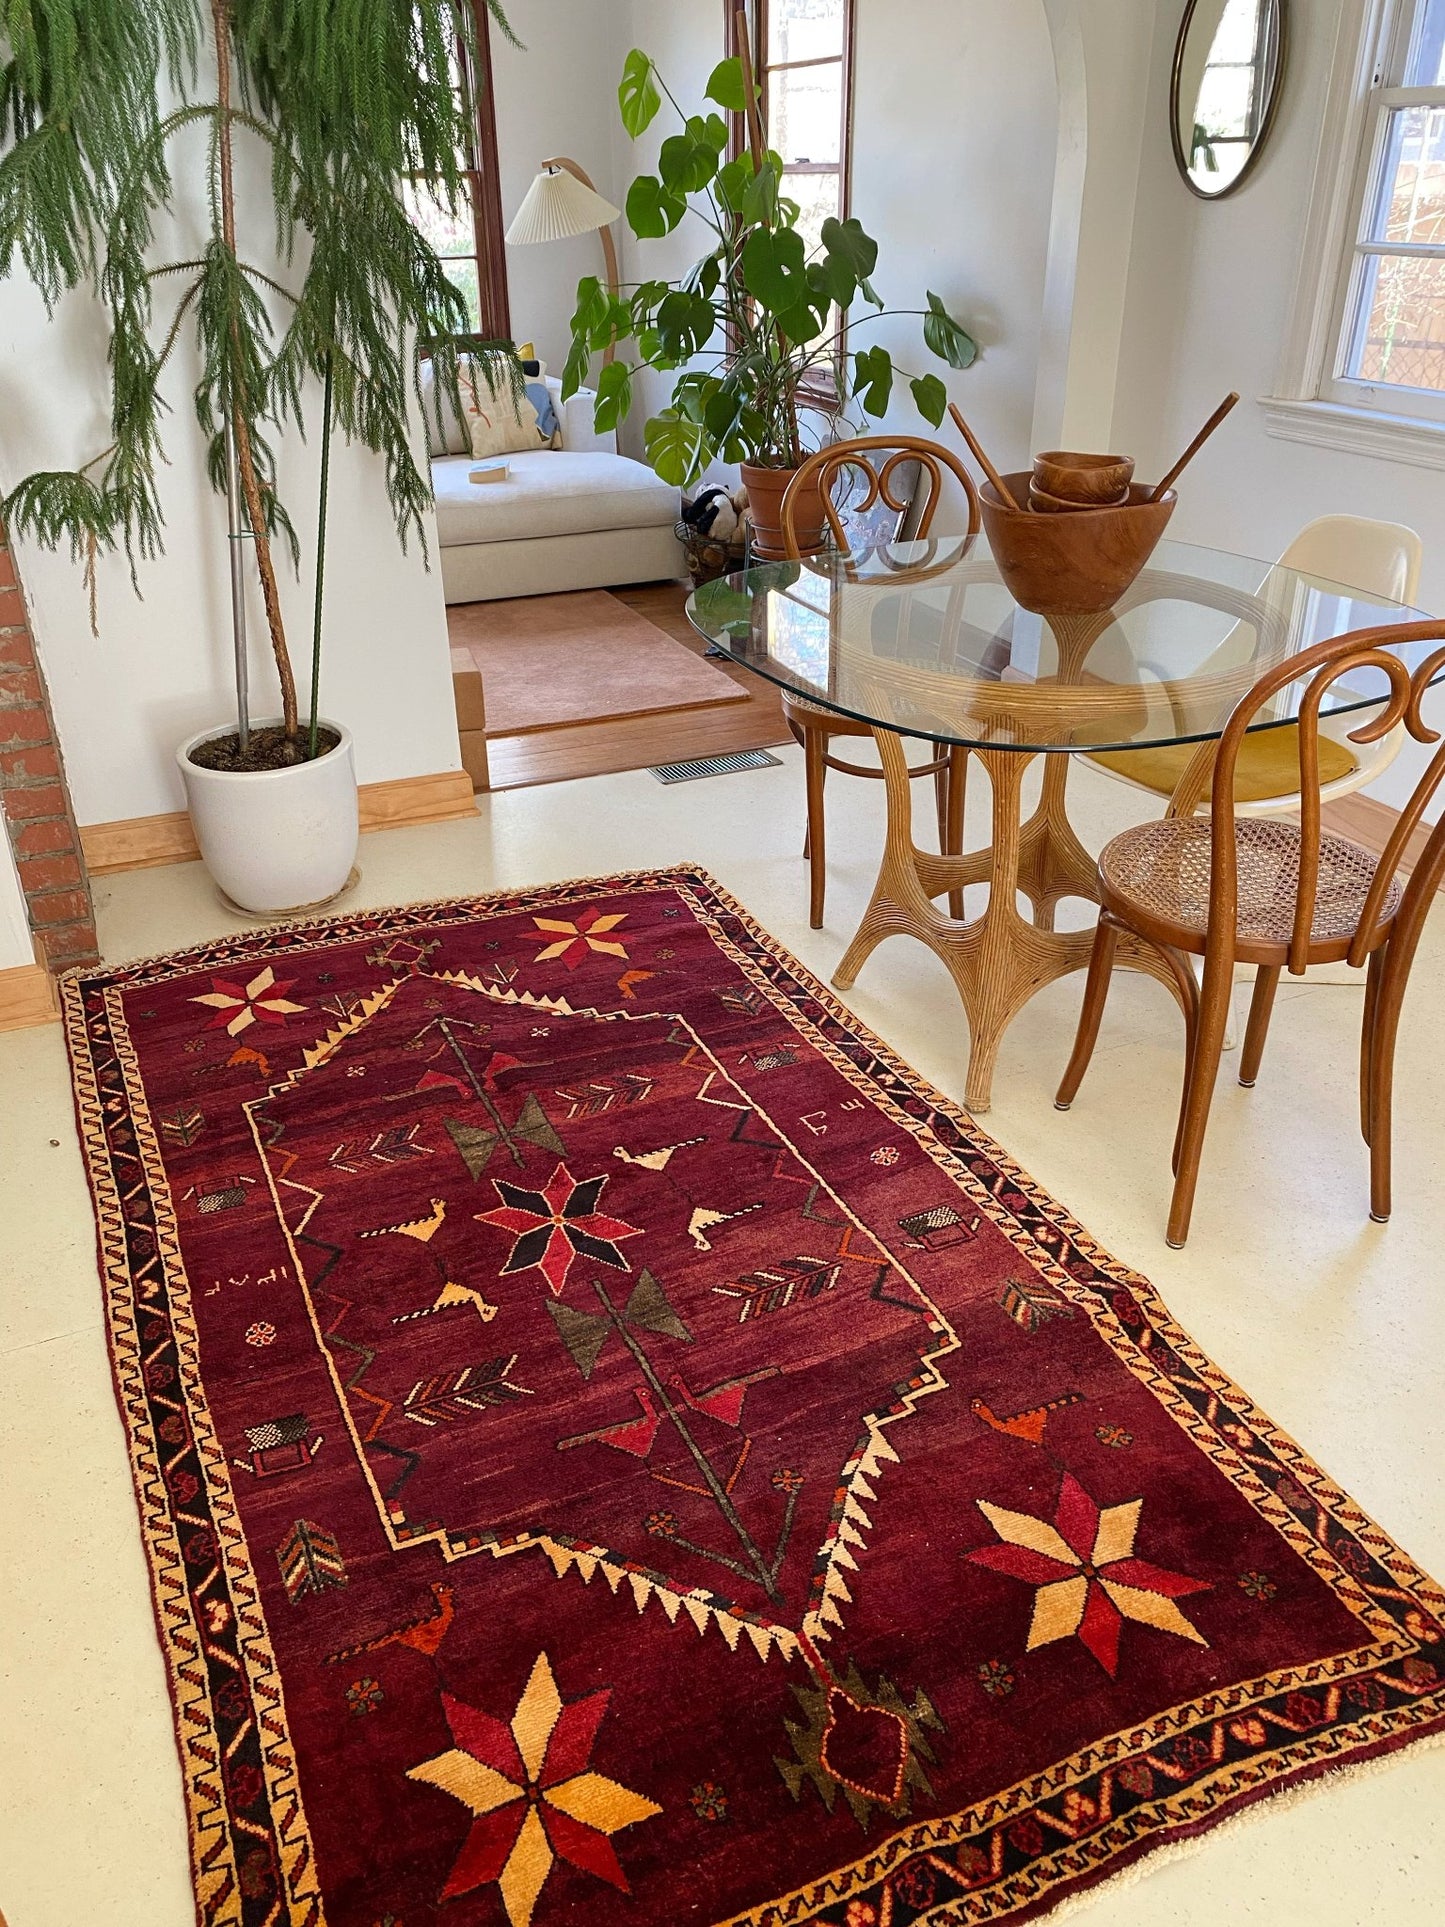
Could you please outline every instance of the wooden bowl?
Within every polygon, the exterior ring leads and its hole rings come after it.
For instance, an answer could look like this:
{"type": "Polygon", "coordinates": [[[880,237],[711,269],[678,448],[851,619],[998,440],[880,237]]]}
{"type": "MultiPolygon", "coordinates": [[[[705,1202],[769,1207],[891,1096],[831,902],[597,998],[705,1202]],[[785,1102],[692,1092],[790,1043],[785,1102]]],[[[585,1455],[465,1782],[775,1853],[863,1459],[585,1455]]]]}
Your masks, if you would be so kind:
{"type": "MultiPolygon", "coordinates": [[[[1097,613],[1111,608],[1137,578],[1164,533],[1178,498],[1172,489],[1156,504],[1147,500],[1152,484],[1131,483],[1128,501],[1117,506],[1078,510],[1064,515],[1010,509],[986,482],[979,492],[984,531],[1003,582],[1020,606],[1035,613],[1097,613]]],[[[1031,478],[1026,470],[1003,478],[1017,501],[1026,498],[1031,478]]]]}
{"type": "Polygon", "coordinates": [[[1108,502],[1087,502],[1062,498],[1040,488],[1037,483],[1030,481],[1028,493],[1029,504],[1035,511],[1043,513],[1074,513],[1097,507],[1119,506],[1128,500],[1128,488],[1121,489],[1115,498],[1108,502]]]}
{"type": "Polygon", "coordinates": [[[1056,497],[1068,501],[1103,505],[1117,502],[1133,478],[1134,458],[1063,451],[1053,451],[1036,456],[1032,476],[1039,488],[1056,497]]]}

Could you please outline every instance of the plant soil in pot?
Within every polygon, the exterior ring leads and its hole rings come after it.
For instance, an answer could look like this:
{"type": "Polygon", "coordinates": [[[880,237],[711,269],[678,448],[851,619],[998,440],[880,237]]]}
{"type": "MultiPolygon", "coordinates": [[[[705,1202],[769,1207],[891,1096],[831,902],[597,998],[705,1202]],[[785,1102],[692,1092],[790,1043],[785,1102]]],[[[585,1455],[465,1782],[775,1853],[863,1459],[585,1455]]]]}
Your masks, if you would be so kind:
{"type": "MultiPolygon", "coordinates": [[[[311,909],[332,899],[345,888],[355,862],[359,829],[352,737],[343,727],[322,722],[318,741],[326,746],[316,758],[266,768],[208,767],[195,756],[225,763],[228,745],[234,760],[235,731],[211,729],[190,738],[177,752],[188,809],[203,861],[223,894],[242,909],[268,917],[311,909]]],[[[281,736],[280,724],[262,723],[252,728],[251,741],[281,736]]]]}

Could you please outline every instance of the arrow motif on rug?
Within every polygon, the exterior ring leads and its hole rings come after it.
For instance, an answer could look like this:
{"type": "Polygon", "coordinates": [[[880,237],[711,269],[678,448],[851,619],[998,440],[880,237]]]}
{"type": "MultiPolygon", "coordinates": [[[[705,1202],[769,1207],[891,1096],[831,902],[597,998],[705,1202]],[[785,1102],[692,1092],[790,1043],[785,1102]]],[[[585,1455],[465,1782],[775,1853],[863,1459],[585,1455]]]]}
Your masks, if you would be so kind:
{"type": "Polygon", "coordinates": [[[613,1109],[642,1102],[650,1095],[655,1080],[635,1073],[625,1073],[615,1084],[593,1083],[573,1089],[556,1089],[555,1096],[568,1106],[566,1114],[567,1121],[602,1115],[613,1109]]]}
{"type": "Polygon", "coordinates": [[[331,1166],[349,1174],[359,1173],[365,1160],[386,1165],[432,1155],[430,1147],[414,1142],[422,1125],[414,1124],[393,1126],[376,1134],[369,1139],[345,1139],[332,1154],[328,1161],[331,1166]]]}
{"type": "Polygon", "coordinates": [[[330,1532],[305,1518],[296,1521],[275,1551],[285,1589],[293,1605],[307,1594],[345,1587],[348,1581],[344,1560],[337,1540],[330,1532]]]}
{"type": "Polygon", "coordinates": [[[467,1414],[534,1395],[530,1389],[511,1383],[509,1375],[517,1360],[516,1352],[457,1370],[417,1380],[402,1401],[403,1416],[426,1427],[449,1423],[467,1414]]]}

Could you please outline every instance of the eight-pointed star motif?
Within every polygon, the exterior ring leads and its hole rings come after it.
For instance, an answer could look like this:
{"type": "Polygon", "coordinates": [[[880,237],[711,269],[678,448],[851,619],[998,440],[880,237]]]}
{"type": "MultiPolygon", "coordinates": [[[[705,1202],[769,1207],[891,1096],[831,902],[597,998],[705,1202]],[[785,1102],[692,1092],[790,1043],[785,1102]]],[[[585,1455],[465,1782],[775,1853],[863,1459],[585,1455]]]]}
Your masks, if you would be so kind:
{"type": "Polygon", "coordinates": [[[627,913],[601,914],[590,908],[575,921],[534,916],[533,921],[538,930],[551,935],[556,939],[540,950],[533,962],[562,961],[569,970],[576,970],[590,951],[627,960],[628,955],[622,943],[609,936],[626,919],[627,913]]]}
{"type": "Polygon", "coordinates": [[[1054,1522],[978,1500],[977,1504],[1003,1542],[967,1553],[967,1559],[1037,1586],[1027,1649],[1076,1635],[1111,1676],[1116,1673],[1121,1622],[1127,1618],[1202,1645],[1208,1643],[1174,1603],[1173,1599],[1210,1588],[1207,1584],[1134,1557],[1134,1541],[1143,1499],[1100,1508],[1071,1474],[1064,1474],[1054,1522]]]}
{"type": "Polygon", "coordinates": [[[213,976],[211,991],[189,1000],[216,1010],[216,1014],[208,1028],[224,1027],[231,1036],[236,1036],[257,1021],[275,1025],[284,1024],[287,1015],[303,1012],[308,1007],[287,1000],[284,995],[294,980],[278,981],[269,965],[243,985],[213,976]]]}
{"type": "Polygon", "coordinates": [[[561,1295],[573,1258],[579,1256],[621,1271],[630,1269],[618,1246],[618,1240],[642,1234],[642,1229],[596,1211],[597,1203],[608,1179],[606,1174],[577,1182],[563,1163],[558,1163],[544,1188],[538,1189],[492,1180],[501,1201],[499,1208],[476,1216],[479,1223],[496,1225],[517,1235],[502,1271],[503,1275],[538,1267],[543,1273],[554,1296],[561,1295]]]}
{"type": "Polygon", "coordinates": [[[566,1704],[561,1700],[546,1653],[539,1654],[510,1725],[444,1693],[443,1707],[455,1746],[409,1770],[407,1778],[431,1784],[464,1804],[475,1817],[439,1900],[443,1902],[496,1881],[511,1927],[529,1927],[535,1904],[557,1856],[629,1893],[628,1882],[609,1839],[612,1833],[661,1813],[662,1808],[607,1777],[586,1768],[611,1695],[607,1688],[566,1704]]]}

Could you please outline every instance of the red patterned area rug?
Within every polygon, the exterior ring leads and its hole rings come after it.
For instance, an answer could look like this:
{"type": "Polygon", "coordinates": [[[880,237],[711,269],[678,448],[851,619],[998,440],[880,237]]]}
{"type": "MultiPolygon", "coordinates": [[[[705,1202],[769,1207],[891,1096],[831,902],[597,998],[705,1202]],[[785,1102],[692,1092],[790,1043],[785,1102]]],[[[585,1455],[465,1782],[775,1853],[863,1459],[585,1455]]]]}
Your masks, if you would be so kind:
{"type": "Polygon", "coordinates": [[[1398,1749],[1445,1726],[1445,1596],[1189,1341],[1145,1282],[1111,1260],[961,1112],[923,1084],[703,874],[614,878],[225,937],[186,953],[73,977],[64,988],[80,1123],[94,1191],[113,1354],[174,1701],[201,1921],[235,1927],[625,1927],[625,1923],[896,1927],[1022,1919],[1273,1794],[1398,1749]]]}

